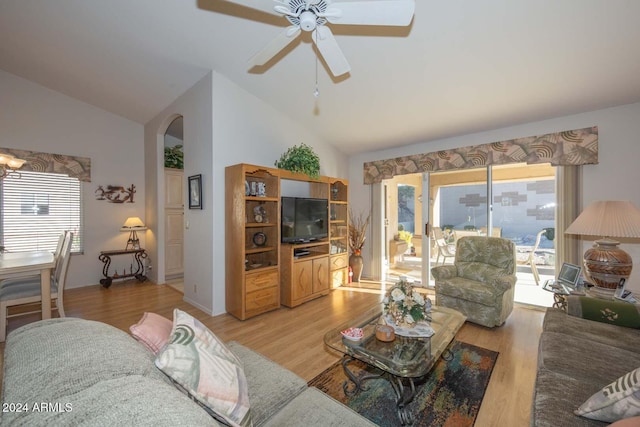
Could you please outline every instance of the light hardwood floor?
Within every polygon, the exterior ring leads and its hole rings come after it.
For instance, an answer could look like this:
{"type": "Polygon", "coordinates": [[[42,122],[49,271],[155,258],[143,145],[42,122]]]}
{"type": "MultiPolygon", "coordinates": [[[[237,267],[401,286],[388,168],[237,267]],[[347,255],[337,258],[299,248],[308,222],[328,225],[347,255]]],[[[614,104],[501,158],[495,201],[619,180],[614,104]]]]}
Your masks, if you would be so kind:
{"type": "MultiPolygon", "coordinates": [[[[169,286],[146,283],[115,283],[108,290],[97,285],[65,291],[65,309],[67,316],[102,321],[128,332],[128,327],[137,322],[146,310],[171,318],[173,309],[179,308],[195,316],[220,337],[225,340],[235,340],[259,352],[296,373],[308,381],[339,359],[339,355],[326,349],[323,344],[324,333],[381,300],[381,294],[375,290],[354,288],[333,290],[328,296],[311,301],[293,309],[283,308],[242,322],[227,314],[212,317],[182,301],[182,294],[169,286]]],[[[461,328],[456,339],[500,352],[476,422],[475,426],[528,426],[535,378],[538,342],[544,312],[517,304],[504,326],[490,329],[467,323],[461,328]]],[[[10,319],[9,331],[36,319],[32,316],[10,319]]],[[[4,356],[4,342],[0,347],[4,356]]]]}

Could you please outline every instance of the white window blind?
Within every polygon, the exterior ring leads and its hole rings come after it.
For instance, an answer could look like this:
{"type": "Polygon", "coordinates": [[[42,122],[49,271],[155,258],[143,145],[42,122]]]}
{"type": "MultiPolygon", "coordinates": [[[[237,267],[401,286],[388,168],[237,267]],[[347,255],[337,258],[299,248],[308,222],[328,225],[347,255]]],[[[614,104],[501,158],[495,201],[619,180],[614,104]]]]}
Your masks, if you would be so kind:
{"type": "Polygon", "coordinates": [[[61,233],[66,230],[73,231],[72,253],[81,253],[83,249],[83,220],[82,186],[79,179],[60,174],[29,172],[21,172],[21,178],[6,178],[0,182],[2,211],[1,216],[1,243],[6,251],[17,252],[34,250],[45,251],[54,251],[61,233]]]}

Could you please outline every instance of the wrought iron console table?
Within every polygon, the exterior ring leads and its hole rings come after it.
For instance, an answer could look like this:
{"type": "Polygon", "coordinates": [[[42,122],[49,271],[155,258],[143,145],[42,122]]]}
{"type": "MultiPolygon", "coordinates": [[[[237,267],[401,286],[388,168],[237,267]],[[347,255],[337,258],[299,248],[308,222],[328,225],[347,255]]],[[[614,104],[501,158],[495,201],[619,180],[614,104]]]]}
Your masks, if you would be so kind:
{"type": "Polygon", "coordinates": [[[107,288],[109,287],[114,279],[122,279],[134,277],[141,282],[143,282],[148,278],[144,274],[144,268],[143,259],[148,258],[145,249],[139,249],[116,250],[106,251],[101,251],[98,259],[104,263],[102,271],[104,278],[100,280],[100,284],[107,288]],[[121,275],[116,271],[113,275],[109,276],[109,268],[111,264],[111,257],[119,255],[128,255],[126,254],[133,255],[136,263],[136,269],[134,272],[134,265],[132,262],[128,274],[125,270],[121,275]]]}

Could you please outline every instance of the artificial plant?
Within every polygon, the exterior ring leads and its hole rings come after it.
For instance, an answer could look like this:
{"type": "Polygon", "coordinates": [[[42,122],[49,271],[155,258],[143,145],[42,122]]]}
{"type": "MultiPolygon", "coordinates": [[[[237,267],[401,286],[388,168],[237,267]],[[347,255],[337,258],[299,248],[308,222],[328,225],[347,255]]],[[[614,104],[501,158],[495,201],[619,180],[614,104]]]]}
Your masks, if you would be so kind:
{"type": "Polygon", "coordinates": [[[319,178],[320,165],[319,158],[310,146],[302,143],[299,146],[295,145],[291,147],[281,156],[279,160],[274,163],[276,167],[294,172],[307,174],[311,178],[319,178]]]}
{"type": "Polygon", "coordinates": [[[184,155],[183,152],[183,145],[179,144],[172,147],[164,147],[164,166],[167,168],[184,169],[183,160],[184,155]]]}

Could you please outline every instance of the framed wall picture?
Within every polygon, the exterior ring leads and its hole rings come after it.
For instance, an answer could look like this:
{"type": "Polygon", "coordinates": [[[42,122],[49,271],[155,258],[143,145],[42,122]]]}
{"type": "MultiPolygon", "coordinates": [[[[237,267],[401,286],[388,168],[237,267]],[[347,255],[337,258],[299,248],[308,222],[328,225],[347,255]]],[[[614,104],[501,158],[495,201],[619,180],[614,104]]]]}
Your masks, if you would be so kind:
{"type": "Polygon", "coordinates": [[[202,198],[202,175],[198,175],[190,176],[188,178],[189,202],[189,209],[203,209],[202,198]]]}

